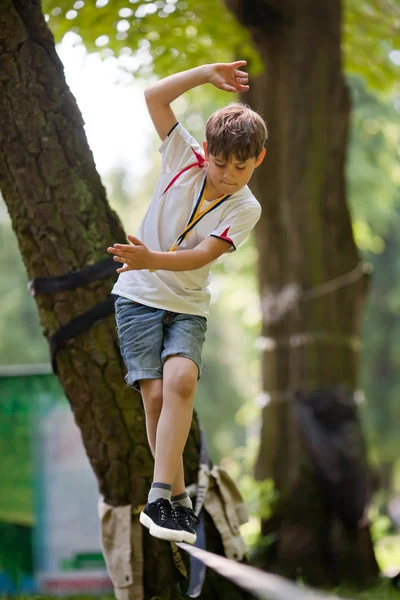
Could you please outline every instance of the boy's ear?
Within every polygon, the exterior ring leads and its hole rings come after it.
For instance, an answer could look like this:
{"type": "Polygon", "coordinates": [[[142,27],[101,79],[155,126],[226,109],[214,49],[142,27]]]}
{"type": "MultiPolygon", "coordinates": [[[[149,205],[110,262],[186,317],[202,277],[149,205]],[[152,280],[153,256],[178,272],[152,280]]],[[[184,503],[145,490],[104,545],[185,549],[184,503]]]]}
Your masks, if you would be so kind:
{"type": "Polygon", "coordinates": [[[255,168],[259,166],[263,161],[266,154],[266,148],[264,147],[261,152],[256,161],[255,168]]]}
{"type": "Polygon", "coordinates": [[[208,142],[204,141],[202,143],[204,154],[206,159],[208,160],[208,156],[207,143],[208,142]]]}

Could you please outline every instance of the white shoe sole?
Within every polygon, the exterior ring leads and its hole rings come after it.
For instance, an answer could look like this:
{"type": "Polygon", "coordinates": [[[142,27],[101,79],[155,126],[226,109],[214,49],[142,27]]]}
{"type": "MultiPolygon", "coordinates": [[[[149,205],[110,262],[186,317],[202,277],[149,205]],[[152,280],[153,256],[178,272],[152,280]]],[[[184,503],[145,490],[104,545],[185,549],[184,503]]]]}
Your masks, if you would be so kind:
{"type": "MultiPolygon", "coordinates": [[[[184,541],[184,537],[185,533],[183,530],[171,530],[161,527],[157,525],[152,521],[150,517],[143,512],[140,512],[140,521],[142,525],[149,529],[150,533],[153,537],[167,541],[181,542],[184,541]]],[[[187,542],[190,543],[195,543],[193,542],[187,542]]]]}
{"type": "Polygon", "coordinates": [[[183,541],[189,544],[194,545],[197,539],[197,537],[196,533],[192,534],[189,532],[183,531],[184,537],[183,536],[183,541]]]}

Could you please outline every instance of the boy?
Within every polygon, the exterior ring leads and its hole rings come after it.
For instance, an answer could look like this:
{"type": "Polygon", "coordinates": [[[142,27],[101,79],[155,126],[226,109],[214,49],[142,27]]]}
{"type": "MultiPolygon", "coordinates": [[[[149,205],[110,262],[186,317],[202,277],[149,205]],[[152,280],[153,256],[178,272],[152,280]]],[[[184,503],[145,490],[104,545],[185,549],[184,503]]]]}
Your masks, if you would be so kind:
{"type": "Polygon", "coordinates": [[[201,353],[206,331],[210,295],[208,290],[210,265],[226,252],[233,251],[249,234],[260,217],[261,207],[247,186],[255,168],[260,165],[265,155],[266,127],[261,117],[243,104],[230,105],[212,115],[206,125],[206,140],[203,144],[204,158],[197,143],[177,120],[170,106],[171,102],[191,88],[208,83],[228,92],[248,91],[248,74],[238,69],[246,65],[246,60],[231,63],[219,63],[202,66],[164,78],[146,90],[145,97],[150,115],[161,140],[162,172],[152,201],[135,237],[128,236],[129,245],[117,244],[107,249],[123,266],[116,271],[121,273],[112,291],[118,297],[115,303],[116,321],[122,355],[128,371],[125,379],[128,384],[141,392],[146,416],[147,437],[155,460],[154,477],[147,503],[140,516],[140,522],[156,537],[171,541],[195,543],[196,536],[192,523],[198,522],[185,489],[182,454],[190,430],[195,392],[202,366],[201,353]]]}

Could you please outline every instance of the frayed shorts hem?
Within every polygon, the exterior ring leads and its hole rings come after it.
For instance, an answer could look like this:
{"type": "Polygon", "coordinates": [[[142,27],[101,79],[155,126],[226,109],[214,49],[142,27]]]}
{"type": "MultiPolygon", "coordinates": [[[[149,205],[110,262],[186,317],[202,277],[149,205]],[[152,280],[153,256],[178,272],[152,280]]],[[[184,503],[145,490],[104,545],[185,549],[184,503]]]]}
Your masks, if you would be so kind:
{"type": "Polygon", "coordinates": [[[126,374],[124,378],[128,386],[131,387],[140,393],[140,379],[161,379],[163,376],[162,370],[157,368],[150,368],[148,369],[134,370],[130,371],[126,374]]]}

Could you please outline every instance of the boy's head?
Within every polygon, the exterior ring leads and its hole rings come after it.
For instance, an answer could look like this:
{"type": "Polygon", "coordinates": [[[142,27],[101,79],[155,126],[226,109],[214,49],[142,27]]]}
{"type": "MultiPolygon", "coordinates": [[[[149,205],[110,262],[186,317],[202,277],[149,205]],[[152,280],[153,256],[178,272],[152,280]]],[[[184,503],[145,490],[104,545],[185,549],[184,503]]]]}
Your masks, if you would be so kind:
{"type": "Polygon", "coordinates": [[[205,155],[208,162],[208,176],[218,192],[231,194],[245,186],[250,179],[255,168],[261,164],[266,152],[264,146],[268,135],[266,125],[261,116],[246,105],[239,103],[233,103],[213,113],[206,123],[206,140],[203,144],[205,155]]]}

